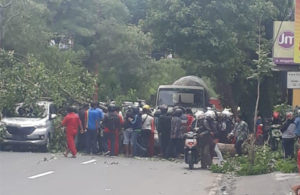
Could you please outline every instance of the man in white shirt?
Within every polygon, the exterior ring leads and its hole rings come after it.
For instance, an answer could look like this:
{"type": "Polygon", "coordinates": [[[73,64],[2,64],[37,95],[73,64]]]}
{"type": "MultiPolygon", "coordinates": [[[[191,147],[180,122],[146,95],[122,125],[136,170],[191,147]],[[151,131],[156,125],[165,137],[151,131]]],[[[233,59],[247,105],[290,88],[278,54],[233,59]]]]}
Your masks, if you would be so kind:
{"type": "Polygon", "coordinates": [[[146,152],[145,156],[148,155],[152,156],[153,154],[154,148],[154,128],[155,130],[154,122],[154,118],[150,115],[151,113],[150,107],[149,105],[145,105],[143,106],[142,123],[142,130],[141,134],[142,138],[142,145],[146,148],[146,152]]]}

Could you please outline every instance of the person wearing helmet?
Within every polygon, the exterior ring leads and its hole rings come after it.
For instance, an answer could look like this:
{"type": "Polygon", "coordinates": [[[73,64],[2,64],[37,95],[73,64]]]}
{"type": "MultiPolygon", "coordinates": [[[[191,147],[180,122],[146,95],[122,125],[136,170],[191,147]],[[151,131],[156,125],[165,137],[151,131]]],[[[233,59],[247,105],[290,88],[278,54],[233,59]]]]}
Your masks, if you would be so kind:
{"type": "Polygon", "coordinates": [[[104,129],[103,133],[104,137],[104,150],[105,154],[108,154],[112,156],[115,155],[115,146],[116,134],[121,128],[122,121],[121,120],[117,112],[116,107],[115,105],[111,104],[108,107],[108,113],[104,115],[103,123],[104,129]]]}
{"type": "Polygon", "coordinates": [[[231,113],[227,110],[226,109],[222,112],[221,117],[222,115],[220,123],[220,129],[219,133],[220,143],[227,143],[229,142],[227,138],[228,135],[231,131],[233,127],[233,123],[231,119],[232,113],[231,113]]]}
{"type": "Polygon", "coordinates": [[[274,111],[272,117],[272,124],[281,124],[280,115],[280,113],[276,111],[274,111]]]}
{"type": "Polygon", "coordinates": [[[181,117],[183,113],[182,109],[178,108],[173,112],[172,120],[171,118],[171,123],[170,142],[167,151],[167,157],[170,158],[170,157],[174,158],[178,157],[178,156],[182,150],[183,146],[183,141],[184,133],[182,126],[182,121],[181,117]]]}
{"type": "Polygon", "coordinates": [[[212,138],[213,132],[213,126],[211,123],[213,118],[212,118],[214,114],[213,112],[208,112],[204,113],[203,111],[199,111],[195,113],[196,119],[194,123],[193,124],[193,130],[197,132],[198,132],[199,136],[198,145],[198,149],[200,154],[201,160],[201,167],[202,169],[206,169],[212,164],[212,160],[213,142],[213,136],[212,138]]]}
{"type": "Polygon", "coordinates": [[[163,158],[167,158],[167,149],[170,141],[171,123],[171,117],[168,113],[168,107],[165,105],[159,106],[160,114],[157,121],[157,129],[160,139],[160,151],[163,158]]]}
{"type": "Polygon", "coordinates": [[[193,113],[191,109],[189,107],[186,111],[187,117],[187,132],[189,132],[191,130],[192,124],[195,119],[193,115],[193,113]]]}
{"type": "Polygon", "coordinates": [[[234,128],[230,134],[229,136],[234,136],[236,140],[235,145],[236,152],[239,156],[242,155],[242,146],[243,142],[247,139],[249,132],[248,125],[245,121],[241,120],[241,116],[239,115],[238,114],[235,118],[236,123],[235,124],[234,128]]]}
{"type": "MultiPolygon", "coordinates": [[[[206,115],[204,123],[205,128],[210,132],[210,140],[209,145],[210,159],[207,161],[209,162],[208,166],[210,166],[214,155],[214,153],[216,153],[219,161],[219,164],[221,164],[223,160],[223,157],[221,152],[218,147],[217,143],[219,142],[220,136],[220,127],[219,122],[220,119],[217,118],[218,116],[216,112],[212,110],[208,110],[205,114],[206,115]]],[[[219,114],[221,114],[220,112],[219,114]]]]}
{"type": "Polygon", "coordinates": [[[134,156],[138,156],[139,154],[139,149],[137,143],[139,135],[140,136],[142,125],[142,119],[139,108],[138,106],[134,106],[132,107],[133,113],[133,117],[128,117],[128,119],[131,125],[133,131],[132,132],[132,155],[134,156]]]}
{"type": "Polygon", "coordinates": [[[151,115],[150,105],[145,105],[143,106],[142,123],[142,127],[141,136],[143,144],[146,148],[147,150],[147,154],[143,154],[146,155],[153,156],[154,150],[154,132],[155,128],[154,123],[154,119],[151,115]]]}
{"type": "Polygon", "coordinates": [[[293,112],[287,112],[286,115],[286,120],[283,124],[281,129],[282,135],[282,142],[284,153],[284,157],[287,158],[291,157],[292,159],[294,156],[294,144],[296,135],[295,134],[296,124],[295,126],[293,112]]]}

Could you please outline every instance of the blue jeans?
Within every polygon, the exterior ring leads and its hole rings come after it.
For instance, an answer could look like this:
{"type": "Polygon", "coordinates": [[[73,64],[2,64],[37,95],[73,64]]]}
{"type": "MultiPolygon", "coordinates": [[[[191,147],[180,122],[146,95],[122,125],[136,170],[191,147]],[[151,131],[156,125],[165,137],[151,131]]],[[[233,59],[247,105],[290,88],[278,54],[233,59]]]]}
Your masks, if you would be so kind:
{"type": "Polygon", "coordinates": [[[140,131],[139,129],[135,129],[134,131],[133,129],[132,136],[132,154],[133,156],[137,156],[139,155],[137,143],[137,140],[140,135],[140,131]]]}
{"type": "Polygon", "coordinates": [[[107,152],[108,150],[108,140],[110,140],[110,147],[111,145],[110,151],[110,155],[114,155],[115,147],[114,149],[115,145],[115,133],[113,132],[104,132],[104,151],[107,152]]]}

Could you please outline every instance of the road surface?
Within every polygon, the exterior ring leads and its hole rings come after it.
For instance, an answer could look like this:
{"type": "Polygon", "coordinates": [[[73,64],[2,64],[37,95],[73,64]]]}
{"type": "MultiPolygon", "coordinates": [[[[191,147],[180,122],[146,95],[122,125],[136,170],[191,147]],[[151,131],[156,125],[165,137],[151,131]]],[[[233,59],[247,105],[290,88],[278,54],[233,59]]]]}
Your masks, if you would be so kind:
{"type": "Polygon", "coordinates": [[[182,162],[174,162],[156,159],[137,159],[121,157],[89,156],[79,155],[76,159],[70,158],[66,158],[61,154],[38,153],[24,152],[0,152],[0,195],[15,195],[19,194],[26,195],[36,195],[41,194],[46,195],[63,194],[80,195],[84,194],[89,195],[123,195],[199,195],[216,194],[216,180],[219,176],[206,170],[197,169],[192,171],[188,170],[186,165],[182,162]]]}
{"type": "Polygon", "coordinates": [[[230,175],[214,174],[209,171],[197,168],[191,171],[187,169],[187,165],[182,160],[170,161],[154,158],[134,158],[79,155],[76,159],[70,158],[66,158],[61,154],[22,152],[0,152],[0,195],[15,195],[19,194],[26,195],[58,195],[62,194],[73,195],[100,195],[183,195],[288,195],[292,195],[291,188],[293,185],[300,184],[300,174],[285,174],[277,172],[264,175],[238,177],[230,175]]]}

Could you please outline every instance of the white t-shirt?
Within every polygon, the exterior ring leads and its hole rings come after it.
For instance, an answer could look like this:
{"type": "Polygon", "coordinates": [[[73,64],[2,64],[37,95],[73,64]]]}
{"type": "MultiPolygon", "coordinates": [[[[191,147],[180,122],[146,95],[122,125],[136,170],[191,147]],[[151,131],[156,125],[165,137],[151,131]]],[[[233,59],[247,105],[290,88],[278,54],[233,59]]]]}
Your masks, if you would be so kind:
{"type": "Polygon", "coordinates": [[[151,130],[151,126],[153,119],[154,121],[153,117],[147,114],[143,114],[142,117],[142,129],[143,129],[151,130]]]}

